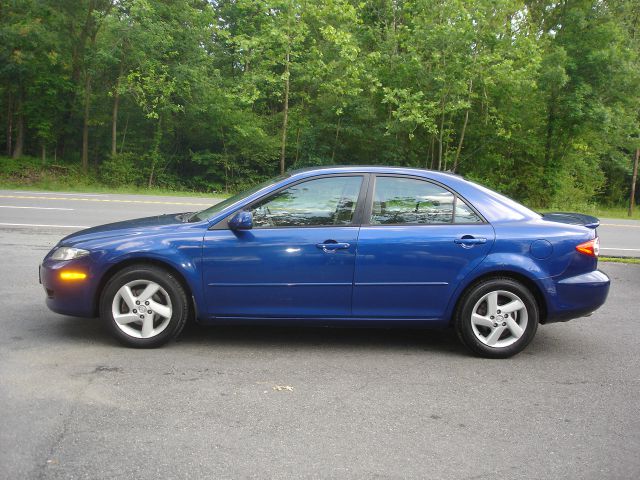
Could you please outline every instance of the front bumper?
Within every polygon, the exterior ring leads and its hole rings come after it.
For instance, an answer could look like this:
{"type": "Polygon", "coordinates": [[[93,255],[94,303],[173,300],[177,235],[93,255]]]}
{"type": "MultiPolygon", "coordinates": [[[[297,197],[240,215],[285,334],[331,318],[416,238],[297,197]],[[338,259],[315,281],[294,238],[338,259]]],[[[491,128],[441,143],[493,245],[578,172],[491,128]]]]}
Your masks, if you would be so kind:
{"type": "Polygon", "coordinates": [[[76,260],[62,261],[53,261],[46,258],[39,268],[39,279],[46,292],[46,305],[54,312],[66,315],[86,317],[92,317],[96,315],[94,298],[96,278],[87,256],[76,260]],[[86,278],[81,280],[61,280],[60,273],[65,270],[80,271],[87,274],[86,278]]]}
{"type": "Polygon", "coordinates": [[[605,303],[609,292],[610,280],[608,276],[599,270],[559,280],[553,283],[547,291],[551,299],[548,303],[547,317],[543,323],[549,323],[566,321],[591,314],[605,303]]]}

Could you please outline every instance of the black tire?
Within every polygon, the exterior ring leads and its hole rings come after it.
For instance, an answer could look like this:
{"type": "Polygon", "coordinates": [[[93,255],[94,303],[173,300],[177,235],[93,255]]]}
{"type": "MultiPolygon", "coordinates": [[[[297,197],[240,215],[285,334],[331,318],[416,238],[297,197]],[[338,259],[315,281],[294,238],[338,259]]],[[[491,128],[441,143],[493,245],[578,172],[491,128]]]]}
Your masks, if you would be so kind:
{"type": "MultiPolygon", "coordinates": [[[[153,265],[140,264],[127,267],[116,273],[107,283],[102,292],[100,302],[100,316],[114,337],[124,345],[136,348],[155,348],[163,345],[175,338],[181,333],[189,316],[189,306],[188,297],[183,286],[169,271],[153,265]],[[147,338],[139,338],[135,336],[137,326],[135,322],[127,324],[130,335],[119,326],[114,317],[113,308],[123,308],[122,313],[131,314],[130,309],[120,297],[115,303],[123,306],[114,307],[114,300],[122,287],[128,284],[134,284],[133,290],[138,281],[143,287],[146,282],[153,282],[162,288],[148,300],[155,300],[162,306],[169,306],[172,315],[165,314],[164,318],[154,313],[149,315],[152,319],[152,325],[158,325],[157,329],[162,331],[147,338]]],[[[142,320],[139,325],[142,330],[142,320]]],[[[148,308],[141,305],[143,309],[148,308]]]]}
{"type": "MultiPolygon", "coordinates": [[[[487,358],[508,358],[520,352],[529,344],[536,334],[539,321],[539,307],[531,291],[520,283],[510,278],[491,278],[472,285],[463,295],[460,301],[454,317],[454,327],[458,336],[464,345],[477,355],[487,358]],[[497,341],[498,345],[492,346],[486,343],[496,328],[475,325],[475,332],[472,320],[474,308],[483,315],[490,319],[489,305],[488,301],[477,303],[493,292],[497,293],[497,306],[504,306],[505,300],[514,301],[513,295],[524,304],[524,308],[511,315],[511,319],[496,316],[494,325],[506,325],[502,320],[514,321],[520,325],[526,323],[524,328],[518,339],[509,327],[503,327],[497,334],[497,338],[502,339],[497,341]]],[[[500,309],[498,313],[505,314],[500,309]]]]}

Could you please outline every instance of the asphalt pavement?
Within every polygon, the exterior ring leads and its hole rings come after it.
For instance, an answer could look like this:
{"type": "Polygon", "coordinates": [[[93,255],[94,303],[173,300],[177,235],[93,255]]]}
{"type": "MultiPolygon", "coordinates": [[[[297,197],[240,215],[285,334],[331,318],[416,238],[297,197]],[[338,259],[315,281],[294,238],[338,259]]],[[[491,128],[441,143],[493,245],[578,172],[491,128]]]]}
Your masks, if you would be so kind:
{"type": "MultiPolygon", "coordinates": [[[[509,360],[485,360],[470,356],[451,332],[189,326],[179,341],[157,350],[132,350],[117,345],[99,321],[55,315],[44,306],[44,293],[37,281],[37,266],[48,250],[63,236],[78,228],[127,218],[200,209],[213,202],[205,198],[72,195],[0,191],[0,323],[0,479],[308,478],[563,479],[640,479],[640,329],[638,325],[640,266],[602,263],[601,268],[613,278],[608,304],[590,317],[541,327],[534,341],[523,353],[509,360]]],[[[604,225],[600,230],[603,247],[636,248],[640,229],[616,220],[609,235],[604,225]]]]}

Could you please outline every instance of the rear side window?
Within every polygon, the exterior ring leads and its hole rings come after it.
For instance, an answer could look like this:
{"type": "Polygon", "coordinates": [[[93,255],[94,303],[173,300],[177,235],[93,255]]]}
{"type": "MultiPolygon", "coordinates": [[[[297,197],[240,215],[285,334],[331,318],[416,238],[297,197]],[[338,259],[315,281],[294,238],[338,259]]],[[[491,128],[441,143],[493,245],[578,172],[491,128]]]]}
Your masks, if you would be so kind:
{"type": "Polygon", "coordinates": [[[482,223],[482,219],[458,196],[456,201],[455,216],[455,223],[482,223]]]}
{"type": "Polygon", "coordinates": [[[441,224],[462,223],[482,223],[481,219],[466,203],[449,191],[431,182],[410,178],[388,177],[377,177],[376,182],[370,223],[374,225],[396,224],[441,224]]]}

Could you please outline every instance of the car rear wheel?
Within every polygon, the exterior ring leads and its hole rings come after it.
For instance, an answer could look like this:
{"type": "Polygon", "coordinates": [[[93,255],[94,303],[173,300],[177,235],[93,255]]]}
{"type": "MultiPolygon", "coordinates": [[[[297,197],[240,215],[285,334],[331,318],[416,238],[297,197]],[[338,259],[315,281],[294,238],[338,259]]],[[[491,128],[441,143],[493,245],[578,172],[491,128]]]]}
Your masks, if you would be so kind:
{"type": "Polygon", "coordinates": [[[535,299],[530,291],[522,284],[509,278],[495,278],[483,281],[470,288],[462,298],[454,320],[455,329],[462,342],[476,354],[489,358],[506,358],[521,352],[534,337],[538,326],[539,310],[535,299]]]}
{"type": "Polygon", "coordinates": [[[152,265],[135,265],[126,268],[115,274],[109,281],[103,290],[100,306],[101,317],[115,337],[125,345],[138,348],[154,348],[162,345],[178,335],[182,330],[188,317],[188,304],[186,292],[178,280],[168,271],[152,265]]]}

